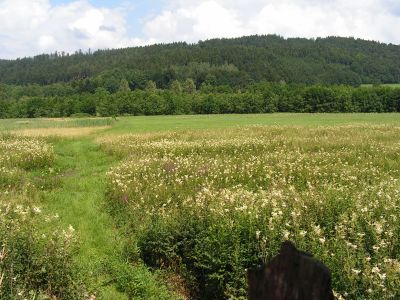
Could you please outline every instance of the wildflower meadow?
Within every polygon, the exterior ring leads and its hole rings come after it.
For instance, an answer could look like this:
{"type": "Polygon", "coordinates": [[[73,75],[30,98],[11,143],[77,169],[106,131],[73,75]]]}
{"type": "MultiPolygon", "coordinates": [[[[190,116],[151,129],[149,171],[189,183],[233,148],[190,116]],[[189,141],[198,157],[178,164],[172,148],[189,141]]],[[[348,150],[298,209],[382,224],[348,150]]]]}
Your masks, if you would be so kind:
{"type": "Polygon", "coordinates": [[[76,121],[72,120],[0,120],[0,299],[120,300],[135,299],[247,299],[247,269],[272,261],[284,241],[292,241],[298,249],[310,253],[327,266],[332,273],[332,285],[336,299],[400,299],[400,119],[395,114],[325,114],[309,115],[274,114],[255,115],[127,117],[114,119],[107,125],[105,119],[76,121]]]}
{"type": "Polygon", "coordinates": [[[30,178],[28,171],[42,170],[51,168],[54,162],[54,151],[51,145],[42,140],[5,135],[0,138],[0,286],[0,299],[78,299],[83,297],[84,290],[73,262],[73,256],[76,252],[78,245],[74,227],[62,228],[58,223],[59,216],[44,213],[37,200],[37,191],[42,187],[30,178]],[[45,230],[45,226],[52,227],[52,230],[45,230]]]}
{"type": "Polygon", "coordinates": [[[98,140],[103,150],[125,159],[107,173],[107,196],[113,209],[127,229],[132,241],[128,248],[132,257],[138,256],[152,267],[170,270],[183,278],[186,288],[192,296],[204,299],[218,298],[235,299],[246,298],[246,269],[271,259],[278,252],[281,242],[291,240],[301,249],[311,253],[329,267],[332,273],[334,293],[338,299],[396,299],[400,297],[400,158],[399,127],[383,125],[344,125],[319,127],[293,126],[250,126],[232,129],[175,131],[103,137],[98,140]]]}

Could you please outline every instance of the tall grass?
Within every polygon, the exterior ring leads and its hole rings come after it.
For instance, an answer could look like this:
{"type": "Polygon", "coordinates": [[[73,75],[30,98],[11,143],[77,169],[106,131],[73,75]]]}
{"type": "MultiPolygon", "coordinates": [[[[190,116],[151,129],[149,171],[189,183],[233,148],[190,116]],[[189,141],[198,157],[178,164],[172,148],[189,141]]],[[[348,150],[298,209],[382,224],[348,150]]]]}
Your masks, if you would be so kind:
{"type": "Polygon", "coordinates": [[[213,299],[246,297],[246,268],[271,259],[277,252],[282,241],[293,240],[299,248],[310,252],[328,265],[332,272],[334,289],[337,296],[352,299],[393,299],[400,297],[400,243],[397,237],[400,231],[398,219],[400,203],[400,127],[391,126],[353,125],[315,128],[290,126],[254,127],[208,131],[192,131],[129,135],[101,139],[100,143],[105,151],[127,157],[120,165],[112,168],[108,174],[107,193],[112,205],[128,228],[133,241],[131,251],[140,255],[149,266],[171,269],[185,278],[187,287],[194,297],[213,299]]]}
{"type": "Polygon", "coordinates": [[[24,129],[47,128],[63,128],[86,127],[97,127],[110,126],[114,124],[115,120],[110,118],[64,118],[62,119],[16,119],[0,120],[0,132],[24,129]]]}
{"type": "Polygon", "coordinates": [[[36,187],[36,182],[31,179],[28,172],[33,172],[51,169],[54,163],[54,155],[53,148],[43,141],[35,139],[17,137],[3,134],[0,138],[0,291],[0,299],[77,299],[85,297],[85,289],[73,260],[77,248],[76,235],[73,228],[63,229],[58,223],[58,215],[45,215],[35,201],[37,188],[43,187],[43,181],[36,187]],[[44,229],[51,226],[51,230],[44,229]]]}

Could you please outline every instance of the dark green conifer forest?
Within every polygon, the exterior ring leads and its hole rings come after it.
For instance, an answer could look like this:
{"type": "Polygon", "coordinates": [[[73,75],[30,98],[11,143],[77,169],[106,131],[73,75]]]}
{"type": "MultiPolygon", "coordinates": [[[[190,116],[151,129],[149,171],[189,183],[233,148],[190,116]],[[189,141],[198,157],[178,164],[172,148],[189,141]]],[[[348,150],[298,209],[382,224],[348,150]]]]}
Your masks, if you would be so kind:
{"type": "Polygon", "coordinates": [[[350,38],[333,37],[312,39],[295,38],[287,39],[274,35],[202,41],[196,44],[177,43],[83,53],[79,51],[74,54],[56,53],[14,60],[0,60],[0,118],[64,117],[82,114],[105,116],[128,115],[243,113],[294,112],[400,112],[400,89],[386,84],[400,83],[400,46],[350,38]]]}

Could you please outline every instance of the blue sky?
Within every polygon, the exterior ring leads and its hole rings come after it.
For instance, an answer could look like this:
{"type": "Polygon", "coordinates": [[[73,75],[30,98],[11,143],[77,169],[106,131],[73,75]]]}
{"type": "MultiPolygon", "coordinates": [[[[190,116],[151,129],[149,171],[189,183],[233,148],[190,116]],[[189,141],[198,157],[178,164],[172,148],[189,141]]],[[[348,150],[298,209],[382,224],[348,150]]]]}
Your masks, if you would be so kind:
{"type": "MultiPolygon", "coordinates": [[[[125,12],[129,30],[130,34],[138,36],[142,34],[141,29],[142,23],[145,18],[150,16],[155,15],[161,11],[165,3],[161,0],[136,0],[132,1],[124,0],[88,0],[92,5],[96,7],[103,7],[113,9],[111,8],[121,7],[126,8],[125,12]]],[[[73,0],[51,0],[50,2],[54,5],[60,5],[67,4],[73,2],[73,0]]]]}
{"type": "Polygon", "coordinates": [[[0,58],[10,59],[58,51],[73,52],[79,49],[85,50],[89,49],[119,48],[177,41],[195,42],[211,38],[230,37],[257,34],[277,34],[287,37],[301,37],[350,36],[389,43],[400,44],[400,4],[400,0],[214,0],[47,0],[0,0],[0,58]]]}

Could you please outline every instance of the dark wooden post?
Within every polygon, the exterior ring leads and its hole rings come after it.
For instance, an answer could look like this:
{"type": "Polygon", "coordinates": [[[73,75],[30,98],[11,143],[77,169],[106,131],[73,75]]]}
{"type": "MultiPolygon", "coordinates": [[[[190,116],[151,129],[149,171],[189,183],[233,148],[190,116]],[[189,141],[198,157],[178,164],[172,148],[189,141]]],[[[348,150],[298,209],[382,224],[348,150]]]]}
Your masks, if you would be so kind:
{"type": "Polygon", "coordinates": [[[331,285],[331,277],[329,269],[323,264],[312,257],[312,255],[297,250],[295,246],[290,242],[284,242],[281,247],[280,253],[268,264],[248,271],[248,279],[249,289],[248,294],[250,300],[260,300],[264,299],[269,300],[334,300],[331,285]]]}

